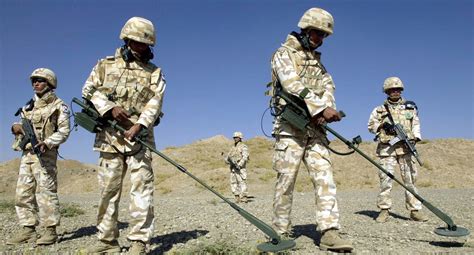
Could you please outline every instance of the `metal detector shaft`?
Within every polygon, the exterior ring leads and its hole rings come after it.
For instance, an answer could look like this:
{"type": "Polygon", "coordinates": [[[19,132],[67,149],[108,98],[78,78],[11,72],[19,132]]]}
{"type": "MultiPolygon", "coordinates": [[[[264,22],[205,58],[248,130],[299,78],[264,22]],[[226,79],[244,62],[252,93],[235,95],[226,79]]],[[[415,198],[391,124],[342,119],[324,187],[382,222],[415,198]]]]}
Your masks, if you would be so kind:
{"type": "MultiPolygon", "coordinates": [[[[165,155],[143,140],[137,136],[133,138],[134,140],[146,147],[177,168],[182,172],[186,174],[192,178],[207,189],[216,195],[228,204],[234,209],[243,217],[262,231],[271,238],[271,243],[275,244],[280,243],[281,239],[279,235],[268,225],[250,213],[246,211],[232,202],[227,199],[198,178],[189,172],[182,166],[177,163],[165,155]]],[[[91,132],[96,132],[98,128],[92,127],[98,122],[105,122],[113,128],[123,133],[127,130],[121,126],[114,120],[108,120],[102,119],[98,120],[99,114],[92,106],[89,106],[77,98],[73,98],[72,101],[80,106],[94,119],[92,123],[88,123],[85,128],[91,132]]],[[[75,115],[76,119],[77,117],[76,113],[75,115]]]]}
{"type": "Polygon", "coordinates": [[[351,148],[357,152],[384,173],[399,184],[409,192],[415,196],[422,204],[448,225],[448,229],[452,230],[456,230],[457,228],[453,221],[449,216],[433,205],[424,199],[414,191],[414,190],[407,186],[399,180],[392,174],[385,169],[379,164],[373,160],[368,156],[360,150],[351,142],[345,139],[345,138],[325,124],[324,123],[321,127],[331,133],[351,148]]]}
{"type": "MultiPolygon", "coordinates": [[[[201,180],[189,172],[182,166],[177,163],[138,137],[135,137],[134,140],[138,142],[152,151],[168,162],[193,179],[210,191],[216,195],[228,204],[234,209],[243,217],[262,231],[274,240],[278,242],[280,239],[279,235],[268,225],[250,213],[246,211],[232,202],[227,199],[219,193],[213,189],[201,180]]],[[[118,125],[116,121],[108,120],[108,123],[114,128],[122,132],[122,133],[126,131],[124,128],[118,125]]]]}
{"type": "MultiPolygon", "coordinates": [[[[135,137],[134,140],[146,147],[177,168],[182,172],[186,174],[192,178],[207,189],[216,195],[228,204],[234,209],[243,217],[262,231],[272,239],[271,243],[279,243],[281,239],[277,233],[268,225],[250,213],[235,204],[224,197],[219,193],[210,187],[205,183],[186,170],[185,168],[174,161],[159,151],[149,144],[144,141],[139,137],[135,137]]],[[[85,104],[80,100],[76,98],[73,98],[73,101],[95,117],[99,116],[95,109],[85,104]]],[[[115,121],[107,120],[107,122],[111,127],[123,133],[127,130],[122,127],[115,121]]]]}
{"type": "MultiPolygon", "coordinates": [[[[140,137],[136,136],[134,140],[152,151],[190,177],[209,190],[220,198],[234,209],[243,217],[262,231],[271,238],[271,243],[276,244],[280,243],[281,239],[279,235],[268,225],[250,213],[246,211],[232,202],[227,199],[198,178],[189,172],[182,166],[177,163],[162,153],[146,142],[140,137]]],[[[96,132],[97,127],[92,127],[98,122],[105,122],[113,128],[123,133],[127,130],[120,125],[114,120],[97,119],[100,115],[93,107],[89,106],[77,98],[73,98],[72,101],[80,106],[94,119],[92,123],[87,123],[92,125],[82,126],[92,132],[96,132]]],[[[76,119],[78,117],[75,115],[76,119]]]]}

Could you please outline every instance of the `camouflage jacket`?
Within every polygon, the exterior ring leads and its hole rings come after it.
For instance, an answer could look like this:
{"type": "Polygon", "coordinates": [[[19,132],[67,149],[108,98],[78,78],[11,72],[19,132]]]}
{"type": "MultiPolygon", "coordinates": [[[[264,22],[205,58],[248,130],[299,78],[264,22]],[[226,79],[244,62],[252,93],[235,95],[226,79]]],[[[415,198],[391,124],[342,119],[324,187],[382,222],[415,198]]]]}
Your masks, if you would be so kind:
{"type": "Polygon", "coordinates": [[[225,158],[225,162],[230,165],[231,169],[231,170],[238,169],[245,169],[247,163],[249,159],[249,154],[248,147],[242,142],[238,142],[238,143],[233,145],[225,158]]]}
{"type": "MultiPolygon", "coordinates": [[[[56,95],[53,91],[45,93],[40,99],[36,94],[33,98],[34,101],[32,110],[25,106],[22,109],[22,114],[26,119],[30,120],[38,141],[44,141],[48,149],[56,151],[59,146],[66,141],[70,133],[70,129],[69,110],[67,105],[59,98],[56,95]]],[[[22,138],[22,135],[18,135],[12,147],[15,150],[22,150],[19,147],[19,143],[22,138]]],[[[31,149],[31,145],[28,144],[26,147],[31,149]]],[[[17,125],[22,123],[13,123],[17,125]]]]}
{"type": "MultiPolygon", "coordinates": [[[[328,107],[336,108],[334,95],[335,85],[331,76],[326,70],[322,64],[320,58],[320,53],[303,49],[298,40],[293,35],[288,35],[286,42],[274,53],[271,63],[272,69],[272,79],[279,82],[284,90],[293,95],[303,97],[310,114],[313,117],[328,107]]],[[[315,132],[308,131],[304,133],[282,119],[276,116],[273,129],[273,134],[280,135],[302,137],[308,136],[315,137],[324,137],[327,135],[320,128],[314,127],[315,132]]]]}
{"type": "Polygon", "coordinates": [[[421,140],[420,123],[416,106],[414,103],[407,101],[402,98],[398,103],[392,103],[387,100],[381,105],[373,109],[368,121],[368,131],[376,135],[376,139],[379,143],[377,149],[377,155],[382,156],[388,156],[394,153],[397,155],[402,155],[409,152],[399,143],[392,147],[387,143],[395,137],[395,135],[387,133],[382,127],[383,123],[387,123],[392,124],[388,117],[388,113],[384,106],[386,104],[388,107],[395,123],[402,125],[407,137],[411,140],[421,140]]]}
{"type": "MultiPolygon", "coordinates": [[[[160,68],[156,67],[152,62],[142,63],[138,61],[125,62],[122,57],[119,49],[117,48],[115,56],[106,58],[99,61],[93,69],[82,90],[82,96],[92,102],[99,113],[103,116],[115,106],[120,106],[131,114],[130,120],[134,123],[140,124],[144,127],[150,129],[146,141],[154,146],[153,124],[160,114],[161,110],[166,83],[160,68]]],[[[122,135],[111,128],[107,128],[96,135],[94,146],[94,150],[113,153],[117,152],[116,148],[121,152],[133,151],[137,145],[133,142],[126,140],[122,135]]]]}

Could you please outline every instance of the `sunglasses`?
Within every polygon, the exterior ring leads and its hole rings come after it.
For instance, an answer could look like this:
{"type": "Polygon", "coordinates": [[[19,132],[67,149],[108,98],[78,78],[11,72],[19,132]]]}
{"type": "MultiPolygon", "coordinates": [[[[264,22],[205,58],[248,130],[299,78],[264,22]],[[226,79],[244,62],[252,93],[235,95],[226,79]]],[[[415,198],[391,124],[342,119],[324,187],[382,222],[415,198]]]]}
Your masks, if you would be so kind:
{"type": "Polygon", "coordinates": [[[32,80],[32,83],[40,82],[38,83],[47,82],[47,80],[43,78],[38,78],[34,77],[36,78],[32,78],[31,82],[32,80]]]}

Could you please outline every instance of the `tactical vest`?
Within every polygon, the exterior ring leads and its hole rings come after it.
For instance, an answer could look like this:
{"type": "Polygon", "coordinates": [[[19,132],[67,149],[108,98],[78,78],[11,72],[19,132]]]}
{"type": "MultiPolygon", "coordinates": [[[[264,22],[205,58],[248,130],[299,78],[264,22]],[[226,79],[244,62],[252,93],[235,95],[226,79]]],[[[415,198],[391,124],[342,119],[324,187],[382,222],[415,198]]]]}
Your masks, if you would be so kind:
{"type": "Polygon", "coordinates": [[[157,84],[161,76],[161,69],[150,63],[146,64],[140,64],[136,62],[126,63],[120,56],[116,56],[105,59],[103,63],[104,71],[104,79],[103,84],[100,88],[105,95],[107,95],[108,99],[119,105],[130,113],[132,122],[136,122],[142,112],[144,107],[155,94],[154,92],[157,88],[157,84]]]}
{"type": "MultiPolygon", "coordinates": [[[[415,139],[414,134],[412,130],[412,123],[416,113],[414,107],[407,107],[404,100],[401,100],[401,102],[397,104],[393,104],[385,102],[388,106],[393,119],[396,124],[402,125],[405,132],[409,139],[415,139]]],[[[383,105],[377,108],[377,114],[381,124],[385,122],[392,124],[388,117],[388,113],[383,105]]],[[[386,132],[382,127],[379,134],[379,141],[382,143],[387,143],[395,137],[395,135],[391,135],[386,133],[386,132]]]]}
{"type": "Polygon", "coordinates": [[[240,142],[237,145],[232,147],[230,151],[228,156],[231,162],[235,163],[236,165],[242,158],[242,153],[241,155],[242,147],[245,146],[245,145],[240,142]]]}
{"type": "MultiPolygon", "coordinates": [[[[321,52],[312,52],[304,50],[298,40],[294,36],[289,35],[285,43],[276,51],[282,53],[287,52],[294,68],[302,85],[321,99],[326,91],[332,90],[332,95],[334,92],[334,86],[327,86],[332,82],[332,78],[327,72],[325,68],[320,61],[321,52]]],[[[285,135],[298,136],[303,134],[299,130],[282,120],[281,116],[277,116],[275,120],[272,133],[275,135],[285,135]]],[[[275,89],[280,85],[274,69],[272,72],[272,82],[267,85],[271,89],[265,94],[272,96],[272,100],[270,102],[271,107],[279,108],[287,103],[282,99],[273,97],[275,94],[275,89]]],[[[325,132],[320,128],[315,127],[315,131],[308,130],[304,133],[311,137],[325,137],[325,132]]],[[[328,106],[335,108],[335,102],[327,102],[328,106]]],[[[274,57],[272,57],[273,62],[274,57]]],[[[304,97],[304,95],[299,96],[304,97]]]]}
{"type": "Polygon", "coordinates": [[[300,44],[295,37],[290,36],[287,40],[282,46],[279,51],[283,50],[288,52],[297,73],[300,78],[302,84],[307,88],[317,95],[321,97],[325,90],[323,80],[324,75],[327,71],[320,61],[320,52],[307,52],[302,49],[300,44]]]}
{"type": "Polygon", "coordinates": [[[57,131],[58,127],[58,119],[61,108],[63,103],[53,92],[49,92],[34,102],[34,106],[32,110],[25,112],[26,118],[31,120],[34,130],[38,140],[43,141],[57,131]]]}

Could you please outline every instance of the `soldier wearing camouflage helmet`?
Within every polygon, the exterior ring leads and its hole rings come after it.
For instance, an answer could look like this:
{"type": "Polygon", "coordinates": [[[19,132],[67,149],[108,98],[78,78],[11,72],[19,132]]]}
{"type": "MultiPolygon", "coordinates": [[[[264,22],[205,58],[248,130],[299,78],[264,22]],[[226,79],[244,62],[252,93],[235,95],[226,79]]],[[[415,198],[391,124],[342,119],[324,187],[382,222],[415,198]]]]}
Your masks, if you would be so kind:
{"type": "Polygon", "coordinates": [[[20,162],[19,175],[16,190],[15,208],[22,230],[15,236],[8,240],[6,244],[18,244],[34,240],[38,237],[35,228],[38,224],[45,228],[40,238],[36,240],[36,244],[47,245],[55,243],[58,238],[56,228],[60,223],[59,202],[57,192],[57,160],[59,146],[67,140],[70,132],[69,108],[55,93],[57,86],[57,78],[52,70],[45,68],[38,68],[31,74],[30,78],[34,92],[33,98],[23,107],[19,109],[22,119],[30,122],[38,143],[34,146],[40,151],[39,156],[34,152],[31,142],[25,139],[25,131],[21,123],[13,123],[12,132],[15,136],[15,142],[12,146],[14,150],[22,151],[22,156],[20,162]]]}
{"type": "MultiPolygon", "coordinates": [[[[389,77],[384,82],[382,91],[388,96],[384,103],[373,110],[368,121],[368,126],[369,132],[374,133],[378,142],[376,153],[380,160],[380,163],[389,173],[394,174],[394,170],[397,165],[400,169],[402,178],[406,186],[411,188],[416,192],[415,183],[417,175],[417,170],[413,157],[401,143],[397,143],[392,146],[389,143],[396,135],[393,124],[388,117],[389,111],[395,123],[402,125],[405,132],[410,140],[415,143],[421,140],[420,123],[416,104],[412,101],[407,101],[401,96],[404,86],[399,77],[389,77]]],[[[377,206],[381,210],[376,220],[378,222],[386,222],[389,217],[389,211],[392,205],[390,194],[393,184],[393,180],[383,173],[379,171],[380,187],[380,192],[377,201],[377,206]]],[[[406,207],[410,212],[411,219],[418,221],[426,221],[427,217],[420,211],[422,207],[421,202],[414,197],[410,192],[406,191],[405,194],[406,207]]]]}
{"type": "Polygon", "coordinates": [[[247,183],[247,172],[246,165],[249,159],[249,153],[248,148],[243,142],[243,134],[240,132],[234,132],[233,137],[234,141],[233,145],[227,154],[225,158],[225,163],[229,165],[230,169],[230,180],[231,190],[234,195],[236,203],[242,202],[248,202],[247,183]]]}
{"type": "MultiPolygon", "coordinates": [[[[326,147],[327,142],[326,133],[317,125],[326,122],[340,121],[341,117],[336,108],[334,93],[335,86],[331,76],[321,62],[321,53],[315,50],[323,44],[323,40],[334,32],[334,19],[330,13],[320,8],[311,8],[304,13],[298,24],[300,31],[291,33],[283,44],[274,54],[271,61],[273,88],[278,87],[290,94],[303,99],[312,117],[312,129],[304,132],[294,126],[280,116],[275,117],[273,129],[273,136],[277,139],[274,146],[273,169],[278,173],[273,205],[273,227],[279,233],[285,236],[292,236],[290,213],[292,205],[294,188],[301,161],[305,164],[313,183],[316,195],[316,218],[318,229],[322,234],[320,248],[324,250],[349,251],[353,249],[351,242],[344,239],[337,233],[340,228],[338,206],[336,198],[336,185],[333,178],[332,164],[329,151],[326,147]]],[[[277,101],[277,106],[282,104],[277,101]]]]}
{"type": "Polygon", "coordinates": [[[100,152],[98,177],[101,193],[97,224],[99,244],[87,250],[91,253],[114,252],[120,252],[120,247],[117,240],[119,233],[117,222],[122,185],[122,179],[128,169],[131,174],[130,207],[131,229],[127,237],[132,242],[130,252],[134,254],[141,254],[145,252],[146,245],[150,240],[154,232],[154,208],[153,199],[154,181],[152,165],[152,151],[133,142],[133,138],[143,130],[147,131],[145,142],[154,146],[154,135],[153,128],[158,122],[166,84],[162,71],[150,61],[153,57],[152,48],[156,42],[155,28],[151,21],[138,17],[133,17],[126,22],[120,33],[120,39],[124,40],[124,45],[116,50],[115,55],[101,60],[97,64],[93,69],[82,90],[83,97],[90,101],[103,117],[115,119],[128,130],[123,134],[111,128],[105,128],[95,136],[94,150],[100,152]]]}

